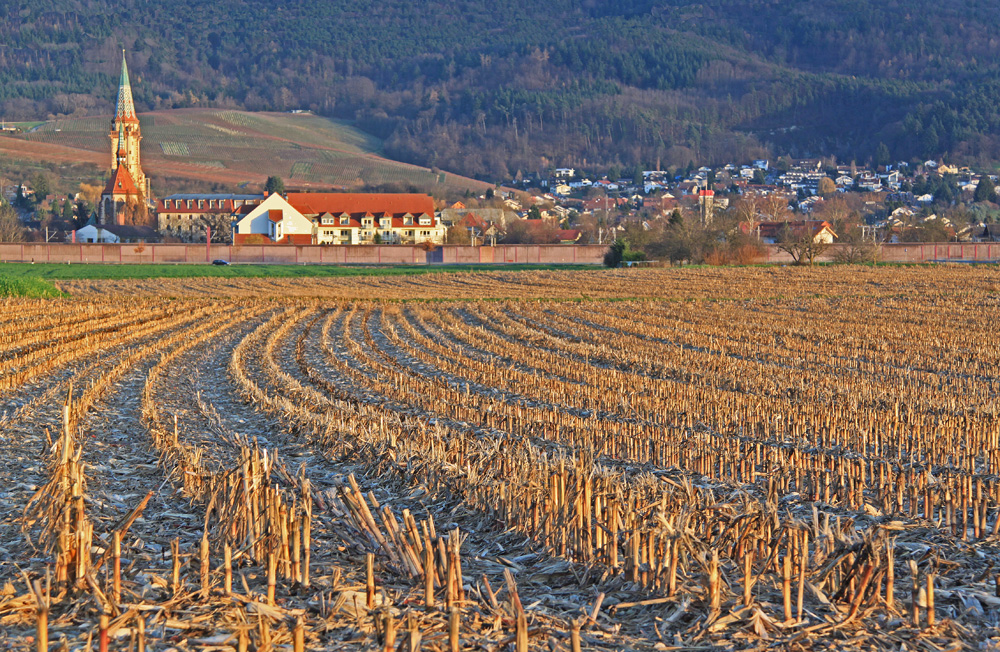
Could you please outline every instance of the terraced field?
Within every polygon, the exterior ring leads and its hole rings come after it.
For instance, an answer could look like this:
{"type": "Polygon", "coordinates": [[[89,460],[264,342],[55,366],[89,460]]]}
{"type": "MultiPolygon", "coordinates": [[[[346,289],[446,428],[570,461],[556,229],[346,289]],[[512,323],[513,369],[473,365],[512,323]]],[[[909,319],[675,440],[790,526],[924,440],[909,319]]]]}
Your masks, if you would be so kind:
{"type": "MultiPolygon", "coordinates": [[[[176,177],[216,183],[262,183],[268,176],[278,175],[295,188],[353,188],[399,182],[430,191],[437,187],[460,191],[467,189],[482,191],[487,185],[470,179],[390,160],[379,155],[381,144],[378,140],[349,126],[309,114],[259,113],[203,109],[182,109],[146,113],[141,116],[143,139],[142,153],[144,171],[154,177],[176,177]]],[[[0,152],[16,159],[33,159],[58,162],[89,162],[101,170],[110,165],[109,117],[87,117],[48,121],[21,135],[0,137],[0,152]]]]}
{"type": "Polygon", "coordinates": [[[976,649],[997,640],[997,541],[1000,507],[997,351],[986,343],[1000,314],[995,268],[770,269],[492,274],[340,279],[313,296],[288,297],[289,283],[307,287],[317,279],[283,279],[267,293],[256,279],[168,280],[161,299],[136,282],[114,281],[91,299],[70,282],[71,299],[5,300],[0,313],[0,431],[5,447],[0,535],[0,618],[7,646],[26,650],[44,636],[51,645],[143,649],[494,649],[976,649]],[[562,301],[551,290],[569,277],[578,300],[562,301]]]}

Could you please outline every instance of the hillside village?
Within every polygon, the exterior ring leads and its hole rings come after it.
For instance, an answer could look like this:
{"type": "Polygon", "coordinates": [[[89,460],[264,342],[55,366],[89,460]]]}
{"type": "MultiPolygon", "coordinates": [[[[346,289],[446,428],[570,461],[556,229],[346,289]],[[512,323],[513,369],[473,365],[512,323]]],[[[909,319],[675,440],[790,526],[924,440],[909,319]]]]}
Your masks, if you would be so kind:
{"type": "Polygon", "coordinates": [[[605,174],[570,168],[553,168],[544,173],[503,180],[479,196],[435,197],[417,192],[326,193],[298,192],[274,176],[257,193],[241,187],[239,193],[172,193],[151,186],[140,159],[141,128],[132,99],[131,83],[123,54],[115,115],[110,123],[111,168],[103,186],[83,184],[72,194],[53,193],[51,180],[42,173],[1,186],[3,198],[17,209],[19,223],[3,227],[0,239],[57,242],[196,242],[317,245],[384,245],[609,244],[619,239],[654,257],[681,263],[752,259],[753,248],[792,240],[811,243],[974,242],[999,240],[996,176],[932,160],[890,163],[887,150],[880,148],[878,166],[842,165],[831,159],[779,159],[665,170],[610,170],[605,174]]]}
{"type": "MultiPolygon", "coordinates": [[[[765,242],[769,223],[788,221],[826,222],[839,240],[846,229],[857,229],[874,242],[989,241],[1000,239],[995,192],[996,177],[937,162],[901,163],[875,168],[826,164],[822,161],[778,159],[676,171],[646,170],[629,177],[590,174],[574,169],[554,169],[547,175],[507,181],[492,192],[451,202],[424,195],[418,210],[385,216],[354,211],[346,222],[325,210],[305,211],[312,225],[300,228],[293,241],[299,244],[475,244],[528,243],[601,244],[640,230],[647,231],[672,217],[706,226],[733,221],[759,229],[765,242]]],[[[5,199],[20,209],[29,240],[70,241],[85,220],[104,227],[101,241],[133,240],[179,242],[227,241],[234,238],[233,225],[268,198],[268,193],[173,193],[156,200],[145,225],[113,224],[98,219],[93,193],[39,195],[31,179],[2,188],[5,199]]],[[[282,196],[302,209],[308,193],[289,192],[282,196]]]]}

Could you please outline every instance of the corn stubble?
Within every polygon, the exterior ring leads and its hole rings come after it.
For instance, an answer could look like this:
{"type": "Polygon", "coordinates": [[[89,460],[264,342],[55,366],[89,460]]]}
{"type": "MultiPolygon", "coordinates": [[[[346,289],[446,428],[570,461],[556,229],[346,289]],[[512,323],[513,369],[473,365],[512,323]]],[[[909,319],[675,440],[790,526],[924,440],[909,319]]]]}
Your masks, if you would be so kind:
{"type": "MultiPolygon", "coordinates": [[[[792,648],[942,649],[987,641],[1000,604],[1000,577],[994,568],[1000,511],[997,351],[984,344],[1000,308],[988,287],[948,293],[941,279],[954,270],[841,270],[803,273],[820,287],[842,288],[850,276],[866,293],[779,297],[760,270],[729,270],[725,283],[739,300],[714,301],[724,284],[713,270],[687,275],[673,297],[667,272],[645,271],[635,278],[656,287],[660,300],[553,302],[544,274],[520,277],[522,301],[397,302],[421,280],[396,279],[381,299],[125,299],[133,309],[122,312],[109,301],[11,300],[0,318],[0,387],[22,402],[0,420],[0,428],[26,427],[49,404],[59,407],[59,422],[36,427],[35,461],[46,480],[20,499],[17,539],[2,544],[34,551],[2,574],[0,621],[23,647],[142,650],[150,648],[442,650],[792,648]],[[103,516],[100,468],[102,413],[116,396],[134,405],[134,445],[155,459],[156,485],[139,492],[114,520],[103,516]],[[164,496],[180,499],[190,513],[180,515],[151,508],[164,496]]],[[[510,293],[509,279],[471,275],[468,293],[510,293]]],[[[601,296],[600,278],[582,275],[575,289],[601,296]]],[[[342,280],[346,295],[368,292],[370,280],[342,280]]],[[[15,465],[5,465],[8,483],[19,483],[15,465]]],[[[454,277],[442,294],[460,294],[454,277]]]]}

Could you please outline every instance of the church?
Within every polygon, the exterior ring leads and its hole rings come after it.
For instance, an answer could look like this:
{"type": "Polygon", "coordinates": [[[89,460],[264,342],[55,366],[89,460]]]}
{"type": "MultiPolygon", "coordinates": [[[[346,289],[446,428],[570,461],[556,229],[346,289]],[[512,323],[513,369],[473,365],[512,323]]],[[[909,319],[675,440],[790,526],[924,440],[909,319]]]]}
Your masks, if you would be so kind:
{"type": "Polygon", "coordinates": [[[109,135],[111,142],[111,176],[103,191],[98,209],[98,220],[100,224],[113,225],[144,226],[149,223],[148,201],[151,195],[149,181],[141,168],[140,155],[141,127],[135,111],[124,50],[123,52],[120,81],[116,105],[116,110],[109,135]]]}

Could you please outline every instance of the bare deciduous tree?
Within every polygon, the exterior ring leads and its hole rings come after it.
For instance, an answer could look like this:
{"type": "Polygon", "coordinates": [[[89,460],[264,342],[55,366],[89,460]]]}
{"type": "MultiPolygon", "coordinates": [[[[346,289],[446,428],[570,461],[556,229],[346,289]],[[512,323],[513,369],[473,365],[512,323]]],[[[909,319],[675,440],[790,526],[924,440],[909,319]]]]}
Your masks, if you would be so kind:
{"type": "Polygon", "coordinates": [[[817,239],[808,224],[796,229],[785,223],[781,229],[775,244],[778,248],[791,256],[794,264],[799,265],[807,264],[812,265],[815,259],[830,247],[830,243],[817,239]]]}
{"type": "Polygon", "coordinates": [[[3,203],[0,206],[0,242],[23,242],[26,238],[26,230],[20,220],[15,210],[9,204],[3,203]]]}
{"type": "Polygon", "coordinates": [[[207,228],[211,228],[211,241],[214,243],[230,243],[232,240],[232,217],[228,214],[211,214],[200,216],[200,223],[207,228]]]}
{"type": "Polygon", "coordinates": [[[863,232],[858,226],[846,230],[839,239],[840,245],[833,255],[834,260],[839,263],[857,264],[866,263],[876,264],[881,254],[881,243],[871,238],[865,238],[863,232]]]}

